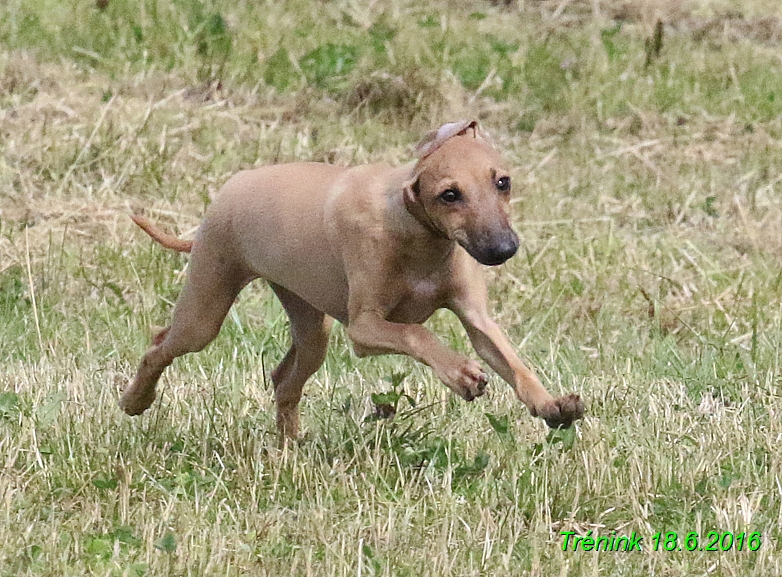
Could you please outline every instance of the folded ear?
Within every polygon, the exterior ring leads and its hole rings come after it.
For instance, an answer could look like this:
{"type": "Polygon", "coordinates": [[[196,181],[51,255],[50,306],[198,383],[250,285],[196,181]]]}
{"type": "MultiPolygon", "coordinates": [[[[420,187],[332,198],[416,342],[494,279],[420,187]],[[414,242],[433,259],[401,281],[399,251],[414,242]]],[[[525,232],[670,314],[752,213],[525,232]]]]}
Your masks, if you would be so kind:
{"type": "Polygon", "coordinates": [[[420,161],[432,154],[436,150],[445,142],[452,137],[463,135],[472,129],[474,137],[479,137],[483,135],[479,132],[478,122],[475,120],[470,121],[464,120],[445,124],[438,129],[427,133],[417,145],[415,149],[415,154],[420,161]]]}
{"type": "Polygon", "coordinates": [[[418,174],[414,174],[412,178],[404,183],[403,184],[403,195],[406,206],[417,203],[419,199],[420,191],[419,187],[418,174]]]}

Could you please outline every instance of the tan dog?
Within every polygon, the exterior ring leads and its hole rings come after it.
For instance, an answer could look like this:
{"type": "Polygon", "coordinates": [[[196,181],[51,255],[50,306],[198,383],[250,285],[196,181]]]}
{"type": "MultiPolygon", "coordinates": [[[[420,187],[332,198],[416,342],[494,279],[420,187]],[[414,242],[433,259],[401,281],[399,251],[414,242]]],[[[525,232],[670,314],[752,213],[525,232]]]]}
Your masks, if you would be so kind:
{"type": "Polygon", "coordinates": [[[553,398],[515,354],[512,346],[487,313],[487,291],[479,264],[499,265],[515,254],[519,241],[509,222],[510,176],[501,157],[481,134],[475,121],[447,124],[428,135],[418,146],[418,162],[401,167],[378,165],[343,167],[314,163],[273,165],[239,173],[229,180],[209,208],[192,244],[169,236],[141,217],[133,219],[161,245],[180,251],[192,251],[188,278],[174,310],[172,324],[158,335],[119,403],[126,413],[137,416],[149,407],[155,398],[155,386],[164,369],[179,355],[200,350],[215,338],[239,291],[254,278],[266,278],[291,320],[292,346],[272,375],[277,406],[277,426],[282,438],[298,436],[298,406],[306,380],[323,364],[333,318],[344,324],[358,357],[400,352],[430,366],[443,382],[468,402],[483,394],[488,380],[479,363],[447,348],[421,324],[439,308],[449,308],[460,318],[478,355],[514,388],[520,401],[552,427],[567,426],[583,415],[583,405],[577,394],[553,398]]]}

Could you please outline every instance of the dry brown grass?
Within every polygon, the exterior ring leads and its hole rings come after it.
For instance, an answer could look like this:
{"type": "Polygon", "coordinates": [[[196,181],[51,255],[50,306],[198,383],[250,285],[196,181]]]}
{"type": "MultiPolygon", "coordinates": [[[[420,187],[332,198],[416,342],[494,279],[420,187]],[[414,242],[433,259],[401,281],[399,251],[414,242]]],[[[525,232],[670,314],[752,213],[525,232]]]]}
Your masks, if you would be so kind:
{"type": "MultiPolygon", "coordinates": [[[[120,0],[102,9],[80,3],[82,27],[68,12],[11,2],[0,13],[0,127],[0,575],[582,575],[782,575],[777,547],[782,522],[780,384],[782,222],[779,21],[778,3],[549,1],[368,5],[348,3],[269,5],[214,3],[234,40],[227,64],[199,57],[196,33],[162,24],[187,21],[190,13],[174,2],[159,2],[159,29],[146,2],[141,10],[146,58],[135,50],[120,0]],[[357,361],[338,329],[325,366],[308,386],[303,407],[304,443],[279,453],[275,448],[272,401],[265,376],[287,346],[285,316],[264,285],[247,288],[213,347],[175,363],[163,380],[161,399],[143,419],[127,419],[115,403],[149,340],[149,327],[166,323],[186,270],[186,258],[163,252],[132,226],[127,213],[142,209],[171,230],[191,235],[210,197],[233,171],[262,163],[301,160],[405,162],[417,137],[432,125],[464,115],[478,117],[516,167],[514,213],[524,249],[503,269],[489,271],[495,315],[553,391],[581,392],[589,413],[571,435],[551,434],[523,411],[495,378],[489,398],[469,405],[452,398],[426,369],[399,357],[357,361]],[[645,535],[645,546],[656,532],[761,532],[760,551],[605,553],[562,551],[562,531],[645,535]],[[318,85],[295,73],[297,85],[277,89],[262,81],[272,54],[284,45],[293,65],[326,41],[357,46],[361,56],[350,75],[318,85]],[[374,421],[370,393],[389,391],[396,374],[417,407],[400,400],[394,421],[374,421]],[[662,52],[646,66],[644,46],[658,20],[665,22],[662,52]],[[20,25],[26,12],[35,12],[51,35],[27,41],[20,25]],[[114,23],[117,43],[103,45],[80,31],[114,23]]],[[[429,325],[454,347],[467,349],[464,335],[448,314],[437,314],[429,325]]]]}

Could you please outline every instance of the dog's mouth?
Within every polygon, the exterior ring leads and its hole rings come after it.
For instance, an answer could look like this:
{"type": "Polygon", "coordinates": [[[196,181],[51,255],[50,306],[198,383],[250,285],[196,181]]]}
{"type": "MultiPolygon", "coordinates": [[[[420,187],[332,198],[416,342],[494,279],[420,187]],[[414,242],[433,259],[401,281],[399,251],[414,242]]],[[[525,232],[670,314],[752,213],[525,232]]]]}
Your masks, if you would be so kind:
{"type": "Polygon", "coordinates": [[[510,229],[508,231],[490,238],[483,238],[476,241],[466,238],[458,238],[457,241],[473,258],[481,264],[489,266],[496,266],[502,264],[515,255],[519,247],[519,241],[518,237],[514,231],[510,229]]]}

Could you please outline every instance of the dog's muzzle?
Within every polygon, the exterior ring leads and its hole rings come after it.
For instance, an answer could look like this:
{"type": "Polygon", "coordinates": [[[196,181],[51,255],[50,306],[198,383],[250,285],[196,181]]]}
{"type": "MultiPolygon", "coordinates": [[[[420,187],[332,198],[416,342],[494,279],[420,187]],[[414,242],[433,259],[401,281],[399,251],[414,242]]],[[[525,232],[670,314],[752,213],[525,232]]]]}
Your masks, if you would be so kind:
{"type": "Polygon", "coordinates": [[[519,239],[516,233],[511,228],[502,233],[482,238],[474,242],[459,242],[470,255],[483,265],[492,266],[500,265],[515,255],[519,247],[519,239]]]}

